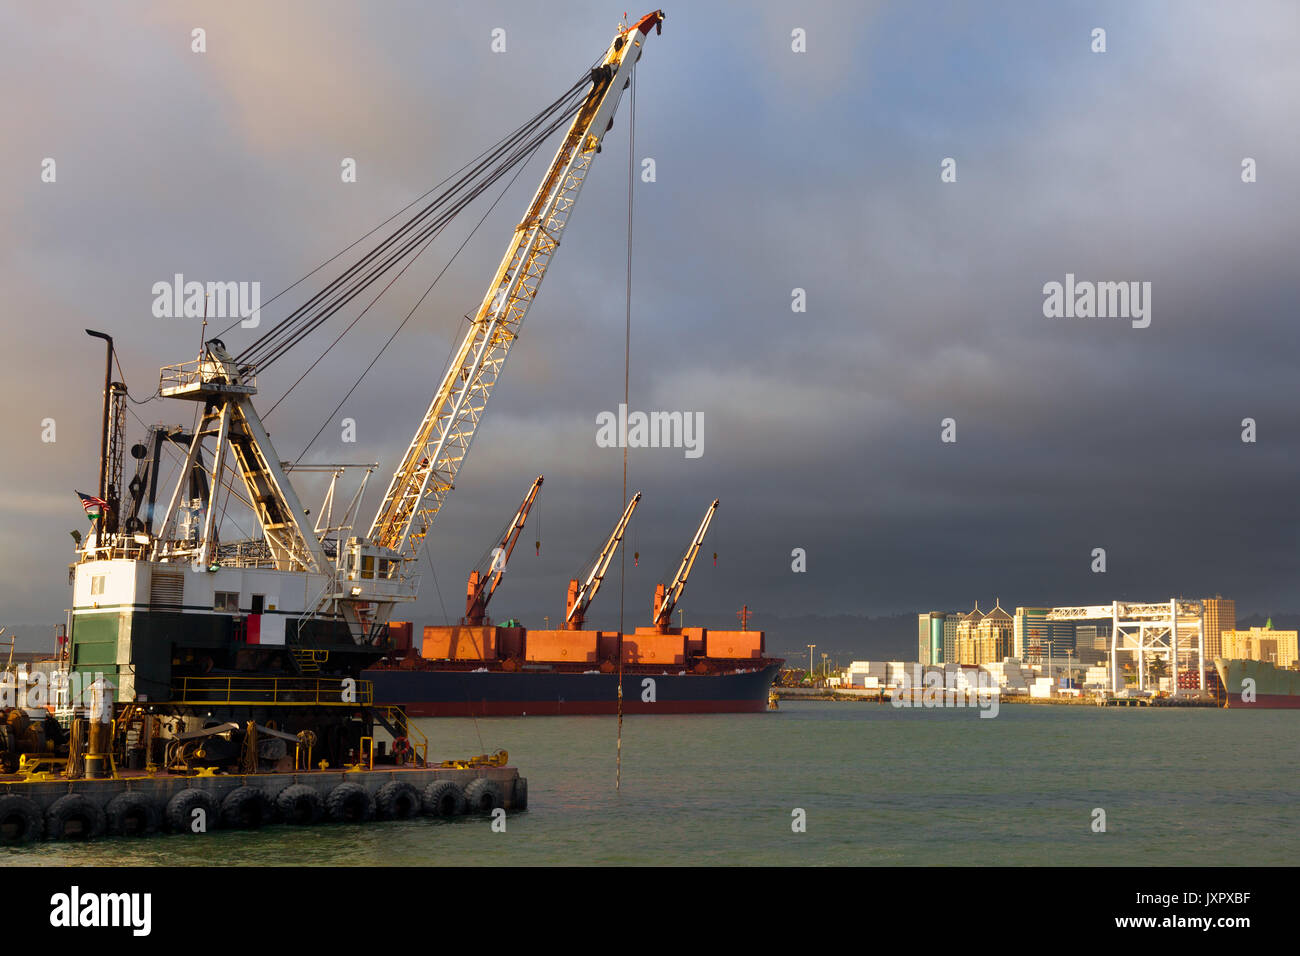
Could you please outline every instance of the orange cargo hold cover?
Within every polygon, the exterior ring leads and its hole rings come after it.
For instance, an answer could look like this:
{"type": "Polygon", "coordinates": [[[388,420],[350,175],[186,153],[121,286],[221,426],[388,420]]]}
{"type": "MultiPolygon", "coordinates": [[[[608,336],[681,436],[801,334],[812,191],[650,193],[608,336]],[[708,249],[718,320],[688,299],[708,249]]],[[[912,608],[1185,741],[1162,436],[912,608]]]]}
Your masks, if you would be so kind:
{"type": "Polygon", "coordinates": [[[487,661],[496,659],[496,627],[457,625],[453,626],[424,626],[421,657],[434,660],[478,660],[487,661]]]}
{"type": "Polygon", "coordinates": [[[686,639],[686,648],[688,655],[693,654],[700,654],[702,655],[706,653],[706,629],[701,627],[690,627],[681,629],[686,639]]]}
{"type": "Polygon", "coordinates": [[[638,629],[637,633],[623,636],[623,658],[625,663],[650,664],[677,664],[684,663],[686,659],[685,649],[686,637],[680,633],[673,634],[643,633],[638,629]]]}
{"type": "Polygon", "coordinates": [[[525,661],[532,662],[596,663],[597,659],[597,632],[572,630],[528,630],[525,641],[525,661]]]}
{"type": "Polygon", "coordinates": [[[764,632],[752,630],[740,631],[722,631],[709,629],[706,636],[707,657],[711,658],[734,659],[754,659],[763,657],[765,647],[764,632]]]}

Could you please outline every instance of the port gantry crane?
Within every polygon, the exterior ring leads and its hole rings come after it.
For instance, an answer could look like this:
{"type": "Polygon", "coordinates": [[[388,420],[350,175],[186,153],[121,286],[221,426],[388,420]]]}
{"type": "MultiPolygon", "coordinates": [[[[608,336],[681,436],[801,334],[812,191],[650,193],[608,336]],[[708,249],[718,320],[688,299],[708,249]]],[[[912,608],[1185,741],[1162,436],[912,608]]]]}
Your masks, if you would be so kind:
{"type": "Polygon", "coordinates": [[[502,580],[507,564],[544,480],[540,474],[534,481],[524,498],[514,518],[498,542],[490,550],[486,569],[473,569],[468,578],[465,616],[461,623],[477,626],[485,623],[487,606],[496,588],[502,580]]]}
{"type": "Polygon", "coordinates": [[[656,588],[652,610],[654,615],[652,626],[662,633],[667,633],[671,623],[671,616],[684,591],[688,579],[712,519],[719,505],[719,499],[715,499],[709,506],[693,539],[682,558],[675,575],[667,586],[661,583],[656,588]]]}
{"type": "MultiPolygon", "coordinates": [[[[388,488],[366,535],[335,541],[333,561],[312,525],[288,476],[291,466],[281,461],[251,400],[257,392],[256,375],[354,297],[395,261],[369,255],[301,309],[310,325],[279,324],[238,356],[232,356],[220,339],[207,340],[198,360],[162,369],[158,395],[201,402],[204,409],[181,473],[188,476],[201,459],[202,440],[215,436],[209,498],[200,510],[202,530],[183,539],[167,538],[167,530],[183,503],[178,481],[155,539],[137,543],[137,555],[156,561],[191,561],[196,571],[216,565],[218,497],[227,446],[233,455],[269,554],[263,566],[279,571],[306,573],[312,580],[309,616],[345,621],[355,644],[374,640],[397,602],[415,600],[418,581],[414,568],[431,523],[451,490],[495,385],[564,232],[589,171],[651,29],[661,32],[664,13],[657,10],[630,26],[622,25],[601,60],[580,83],[591,83],[495,273],[388,488]]],[[[113,556],[101,535],[85,559],[113,556]]],[[[512,165],[524,150],[515,139],[512,165]]]]}
{"type": "Polygon", "coordinates": [[[570,579],[566,603],[566,617],[563,627],[567,630],[581,630],[588,610],[602,583],[611,560],[622,539],[628,524],[642,496],[638,491],[628,502],[623,513],[606,541],[586,578],[580,583],[578,578],[570,579]]]}

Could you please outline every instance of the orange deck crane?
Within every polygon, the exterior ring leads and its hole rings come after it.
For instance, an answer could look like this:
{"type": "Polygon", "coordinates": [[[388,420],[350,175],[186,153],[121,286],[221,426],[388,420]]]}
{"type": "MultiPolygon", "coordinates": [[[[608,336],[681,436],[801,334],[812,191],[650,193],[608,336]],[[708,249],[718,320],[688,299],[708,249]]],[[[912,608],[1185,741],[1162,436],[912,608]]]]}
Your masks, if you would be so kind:
{"type": "Polygon", "coordinates": [[[688,547],[671,582],[666,587],[663,583],[657,584],[652,609],[653,618],[652,625],[660,634],[668,633],[671,622],[671,616],[684,591],[688,579],[712,519],[719,505],[719,499],[715,499],[709,507],[691,543],[688,547]]]}
{"type": "Polygon", "coordinates": [[[490,550],[486,568],[471,570],[467,585],[466,611],[461,623],[476,626],[485,624],[487,606],[496,588],[500,584],[510,557],[544,480],[540,474],[534,481],[520,505],[516,515],[503,534],[499,542],[490,550]]]}
{"type": "Polygon", "coordinates": [[[583,626],[587,610],[599,589],[613,555],[616,551],[634,511],[641,498],[641,493],[637,492],[628,502],[622,515],[607,540],[585,579],[580,582],[578,578],[570,579],[566,603],[566,617],[563,628],[567,630],[580,630],[583,626]]]}

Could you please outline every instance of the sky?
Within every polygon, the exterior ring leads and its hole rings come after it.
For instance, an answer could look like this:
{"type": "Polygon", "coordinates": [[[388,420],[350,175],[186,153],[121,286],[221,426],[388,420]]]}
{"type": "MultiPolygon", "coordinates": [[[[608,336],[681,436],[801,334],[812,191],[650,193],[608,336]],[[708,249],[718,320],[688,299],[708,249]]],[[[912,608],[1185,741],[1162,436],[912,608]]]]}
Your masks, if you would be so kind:
{"type": "MultiPolygon", "coordinates": [[[[635,162],[654,159],[654,182],[634,178],[630,408],[703,416],[703,450],[630,449],[628,489],[645,495],[627,537],[626,625],[646,624],[655,581],[670,573],[712,498],[721,504],[682,604],[686,621],[724,626],[743,603],[764,615],[881,615],[941,609],[1230,595],[1243,613],[1296,611],[1300,426],[1296,389],[1300,165],[1300,6],[1253,0],[1240,3],[703,3],[672,7],[637,68],[635,162]],[[1077,281],[1150,283],[1150,321],[1044,315],[1045,284],[1077,281]]],[[[132,396],[128,444],[151,422],[190,423],[192,407],[150,398],[161,366],[195,358],[200,320],[153,316],[153,284],[178,274],[201,281],[259,281],[266,300],[360,237],[557,96],[607,48],[624,10],[601,3],[204,2],[1,6],[0,278],[7,304],[0,322],[0,624],[63,621],[73,530],[87,526],[73,490],[95,490],[104,350],[83,329],[112,333],[132,396]],[[356,182],[342,182],[342,159],[356,160],[356,182]],[[193,29],[205,30],[206,52],[193,52],[193,29]]],[[[599,546],[623,508],[622,450],[597,446],[597,417],[623,400],[630,99],[625,98],[450,497],[435,521],[415,622],[459,617],[465,577],[539,473],[547,482],[491,610],[496,618],[562,615],[566,582],[599,546]]],[[[532,193],[553,145],[525,171],[336,416],[330,414],[486,207],[420,260],[265,421],[281,458],[294,459],[325,423],[304,461],[380,462],[362,512],[367,523],[532,193]],[[342,442],[343,417],[356,420],[356,443],[342,442]]],[[[264,415],[358,310],[354,308],[258,379],[264,415]]],[[[224,337],[239,349],[323,284],[319,274],[263,310],[262,328],[224,337]]],[[[596,627],[617,624],[620,590],[613,578],[589,618],[596,627]]],[[[299,491],[313,506],[322,489],[305,479],[299,491]]]]}

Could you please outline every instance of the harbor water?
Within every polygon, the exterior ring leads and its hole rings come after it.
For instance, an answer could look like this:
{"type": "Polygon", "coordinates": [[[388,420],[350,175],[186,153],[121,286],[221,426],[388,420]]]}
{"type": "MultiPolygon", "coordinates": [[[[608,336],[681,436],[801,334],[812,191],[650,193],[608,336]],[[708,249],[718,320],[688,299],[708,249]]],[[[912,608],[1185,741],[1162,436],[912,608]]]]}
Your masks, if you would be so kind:
{"type": "Polygon", "coordinates": [[[420,720],[435,760],[506,749],[529,782],[529,811],[507,817],[505,832],[495,832],[488,818],[232,831],[131,840],[106,839],[87,845],[48,843],[0,850],[2,865],[459,865],[635,864],[1022,865],[1277,865],[1294,863],[1296,850],[1287,836],[1300,800],[1300,765],[1295,712],[1003,705],[995,719],[981,718],[977,709],[902,709],[867,703],[797,701],[768,714],[634,717],[624,720],[622,791],[614,790],[616,720],[608,716],[420,720]],[[793,832],[797,809],[806,813],[806,832],[793,832]],[[1097,808],[1105,811],[1105,832],[1094,832],[1097,808]]]}

